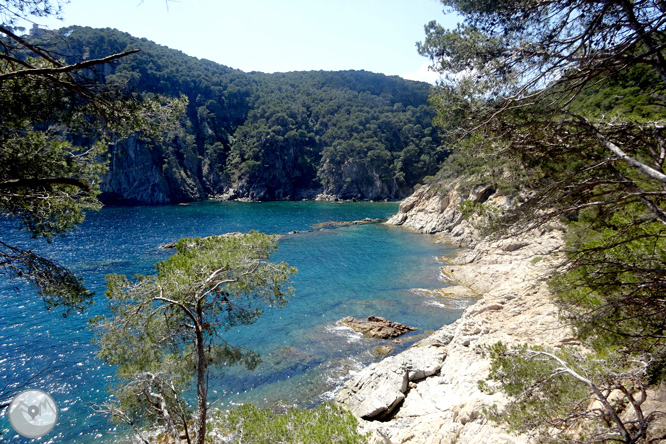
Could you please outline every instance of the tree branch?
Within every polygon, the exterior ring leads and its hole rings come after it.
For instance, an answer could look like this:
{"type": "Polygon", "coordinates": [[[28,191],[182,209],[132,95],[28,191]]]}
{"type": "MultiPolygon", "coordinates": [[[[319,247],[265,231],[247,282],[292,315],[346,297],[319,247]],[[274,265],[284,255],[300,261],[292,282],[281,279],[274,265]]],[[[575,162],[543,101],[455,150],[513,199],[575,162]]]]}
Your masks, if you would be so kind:
{"type": "Polygon", "coordinates": [[[107,63],[116,59],[121,58],[141,51],[138,49],[112,55],[99,59],[95,59],[64,66],[59,66],[55,68],[34,68],[14,71],[4,74],[0,74],[0,82],[13,78],[27,76],[43,76],[60,74],[65,73],[69,73],[92,67],[96,65],[107,63]]]}
{"type": "MultiPolygon", "coordinates": [[[[152,300],[165,302],[171,304],[178,307],[184,311],[187,315],[187,316],[191,318],[195,324],[196,326],[197,322],[197,319],[188,307],[181,303],[162,296],[158,296],[160,297],[156,297],[152,300]]],[[[162,290],[160,288],[160,294],[162,294],[162,290]]]]}
{"type": "Polygon", "coordinates": [[[557,372],[566,373],[575,379],[587,385],[592,391],[605,408],[607,413],[618,428],[626,444],[633,444],[635,441],[625,427],[624,424],[615,411],[612,405],[610,404],[597,385],[596,385],[590,380],[580,375],[573,370],[560,358],[550,353],[541,351],[527,350],[528,353],[531,353],[535,356],[545,356],[557,362],[561,367],[555,371],[557,372]]]}
{"type": "Polygon", "coordinates": [[[640,162],[627,154],[619,147],[609,140],[593,125],[582,116],[576,116],[583,125],[594,133],[598,140],[608,149],[620,159],[632,166],[645,175],[651,178],[666,184],[666,175],[640,162]]]}
{"type": "Polygon", "coordinates": [[[90,187],[85,183],[77,179],[67,178],[45,178],[43,179],[12,179],[0,182],[0,190],[12,188],[28,187],[31,188],[44,187],[50,185],[72,185],[77,187],[86,191],[90,191],[90,187]]]}

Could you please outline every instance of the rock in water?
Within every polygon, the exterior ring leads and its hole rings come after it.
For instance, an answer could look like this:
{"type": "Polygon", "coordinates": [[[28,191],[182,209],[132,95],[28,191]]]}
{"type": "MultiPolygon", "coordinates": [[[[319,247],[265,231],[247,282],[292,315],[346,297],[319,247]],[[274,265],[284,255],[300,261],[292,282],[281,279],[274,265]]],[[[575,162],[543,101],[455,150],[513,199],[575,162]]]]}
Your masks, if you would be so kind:
{"type": "Polygon", "coordinates": [[[351,226],[360,225],[382,223],[385,219],[378,218],[374,219],[370,218],[363,218],[365,219],[354,221],[330,222],[325,222],[316,224],[313,226],[321,227],[351,226]]]}
{"type": "Polygon", "coordinates": [[[345,325],[362,334],[367,337],[383,339],[393,338],[404,334],[408,332],[417,330],[417,328],[394,322],[389,321],[385,318],[374,316],[370,316],[365,320],[357,319],[353,317],[346,317],[339,321],[340,324],[345,325]]]}
{"type": "MultiPolygon", "coordinates": [[[[232,232],[228,233],[224,234],[210,236],[203,238],[206,239],[214,237],[242,237],[246,235],[246,233],[236,232],[232,232]]],[[[177,243],[177,241],[169,243],[160,245],[159,249],[168,249],[175,248],[177,243]]]]}
{"type": "Polygon", "coordinates": [[[394,352],[394,347],[386,345],[382,345],[372,348],[371,353],[373,356],[382,357],[389,355],[394,352]]]}

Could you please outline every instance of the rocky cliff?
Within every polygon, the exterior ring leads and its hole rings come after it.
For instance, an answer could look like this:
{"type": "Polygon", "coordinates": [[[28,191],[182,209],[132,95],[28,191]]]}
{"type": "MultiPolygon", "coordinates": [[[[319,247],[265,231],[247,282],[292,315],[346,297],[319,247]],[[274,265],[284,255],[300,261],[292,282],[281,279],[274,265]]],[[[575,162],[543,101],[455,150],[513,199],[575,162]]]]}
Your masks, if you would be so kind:
{"type": "Polygon", "coordinates": [[[164,204],[195,201],[206,198],[205,183],[198,172],[200,169],[198,156],[192,149],[175,143],[169,148],[174,153],[164,153],[165,147],[151,146],[137,136],[133,136],[117,144],[112,146],[109,153],[109,170],[102,178],[100,200],[107,204],[164,204]]]}
{"type": "Polygon", "coordinates": [[[331,167],[325,162],[319,174],[325,186],[312,186],[298,187],[293,183],[293,171],[278,166],[279,162],[252,177],[233,180],[225,175],[224,162],[209,154],[201,156],[194,147],[174,141],[168,145],[150,146],[138,137],[134,136],[111,147],[110,152],[109,172],[102,177],[100,200],[107,204],[166,204],[197,201],[211,197],[222,200],[241,200],[256,201],[316,199],[325,201],[346,200],[382,200],[402,198],[411,188],[401,189],[394,180],[383,179],[381,174],[366,164],[350,158],[338,169],[331,167]]]}
{"type": "Polygon", "coordinates": [[[318,196],[318,200],[351,199],[368,200],[401,199],[408,195],[401,190],[396,181],[388,171],[380,171],[369,163],[358,159],[347,159],[342,165],[336,166],[324,160],[318,174],[320,180],[324,185],[318,196]]]}
{"type": "MultiPolygon", "coordinates": [[[[319,71],[276,73],[244,72],[203,59],[199,59],[117,30],[71,26],[50,37],[43,36],[44,46],[76,63],[87,58],[101,58],[131,49],[141,51],[85,74],[98,86],[107,82],[133,98],[187,98],[187,103],[180,119],[148,147],[145,142],[135,137],[112,147],[109,171],[102,183],[103,202],[155,204],[187,202],[206,198],[260,200],[338,199],[376,200],[404,198],[427,176],[435,174],[448,153],[442,147],[440,134],[432,122],[436,111],[427,103],[432,85],[364,71],[319,71]]],[[[159,118],[156,111],[151,118],[159,118]]]]}
{"type": "Polygon", "coordinates": [[[487,419],[483,409],[494,405],[501,409],[509,401],[501,394],[488,395],[479,390],[477,382],[488,377],[490,362],[481,354],[485,346],[501,341],[510,344],[528,343],[558,346],[575,342],[570,330],[560,323],[544,279],[553,263],[557,260],[562,242],[561,232],[554,230],[531,233],[519,239],[490,242],[481,240],[472,223],[460,210],[463,201],[484,202],[493,205],[509,205],[508,199],[490,188],[480,185],[463,192],[454,186],[451,191],[439,191],[433,187],[423,187],[402,203],[399,213],[389,220],[389,224],[402,225],[426,233],[435,234],[441,242],[450,242],[463,247],[457,257],[441,269],[454,285],[443,290],[442,295],[454,298],[476,296],[479,300],[464,312],[458,321],[441,329],[404,352],[368,367],[350,379],[337,395],[336,401],[345,405],[361,420],[363,430],[372,433],[371,443],[385,442],[422,444],[527,443],[528,437],[508,434],[503,427],[487,419]]]}

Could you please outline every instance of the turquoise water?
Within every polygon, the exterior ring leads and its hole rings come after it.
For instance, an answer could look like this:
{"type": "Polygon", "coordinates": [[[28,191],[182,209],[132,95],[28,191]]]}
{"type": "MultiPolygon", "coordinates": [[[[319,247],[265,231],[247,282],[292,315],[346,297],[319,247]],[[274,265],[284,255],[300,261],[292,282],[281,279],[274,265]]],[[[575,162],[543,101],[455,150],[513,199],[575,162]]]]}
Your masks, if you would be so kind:
{"type": "MultiPolygon", "coordinates": [[[[82,226],[64,238],[57,239],[50,245],[28,239],[6,221],[0,221],[3,239],[32,248],[73,268],[96,293],[95,304],[83,314],[74,314],[64,319],[59,311],[46,312],[40,299],[27,287],[16,282],[0,282],[0,389],[13,381],[25,381],[34,376],[28,387],[50,391],[60,408],[59,422],[50,434],[36,442],[108,442],[125,432],[94,413],[92,407],[108,398],[107,388],[115,383],[113,370],[96,358],[87,319],[105,311],[104,276],[109,273],[152,274],[155,264],[173,253],[157,247],[185,236],[202,236],[253,229],[272,234],[285,234],[272,260],[286,261],[299,269],[294,278],[295,296],[282,310],[267,311],[257,323],[227,332],[227,341],[260,352],[263,362],[254,372],[236,368],[211,380],[211,398],[220,407],[247,401],[266,407],[278,402],[307,408],[331,397],[347,377],[377,359],[372,352],[374,347],[388,343],[398,351],[408,346],[409,338],[401,344],[367,339],[335,323],[345,316],[363,317],[378,315],[419,328],[408,336],[414,337],[458,319],[463,307],[451,307],[411,289],[441,287],[438,257],[454,253],[448,247],[433,243],[430,237],[399,228],[378,224],[324,228],[313,227],[316,223],[389,217],[397,211],[396,203],[333,203],[307,202],[241,203],[202,202],[186,206],[106,208],[90,215],[82,226]]],[[[0,430],[6,431],[2,439],[12,442],[29,442],[11,431],[6,414],[0,417],[0,430]]]]}

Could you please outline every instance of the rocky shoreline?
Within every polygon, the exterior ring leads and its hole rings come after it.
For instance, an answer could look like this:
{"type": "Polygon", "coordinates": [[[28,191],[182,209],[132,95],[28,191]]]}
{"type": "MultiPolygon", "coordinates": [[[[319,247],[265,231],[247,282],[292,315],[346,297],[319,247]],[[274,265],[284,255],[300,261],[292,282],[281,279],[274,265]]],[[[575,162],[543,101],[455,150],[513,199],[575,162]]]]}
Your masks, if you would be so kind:
{"type": "Polygon", "coordinates": [[[485,408],[496,406],[501,410],[509,401],[501,394],[488,395],[479,390],[477,383],[487,377],[490,363],[483,355],[484,347],[500,341],[510,344],[539,344],[559,346],[576,342],[570,330],[561,323],[544,279],[561,253],[562,233],[557,230],[530,233],[522,238],[491,242],[481,240],[473,226],[459,210],[463,200],[482,201],[497,206],[510,204],[507,198],[482,186],[463,193],[456,189],[445,193],[424,187],[402,203],[398,214],[389,220],[389,224],[400,225],[437,236],[439,241],[453,243],[464,249],[441,270],[454,284],[441,292],[444,297],[459,298],[479,297],[478,301],[466,310],[459,320],[442,328],[398,355],[389,357],[364,369],[349,380],[336,396],[336,401],[350,409],[360,420],[362,431],[371,433],[370,443],[459,444],[528,443],[528,436],[511,435],[500,425],[488,420],[484,413],[485,408]]]}

